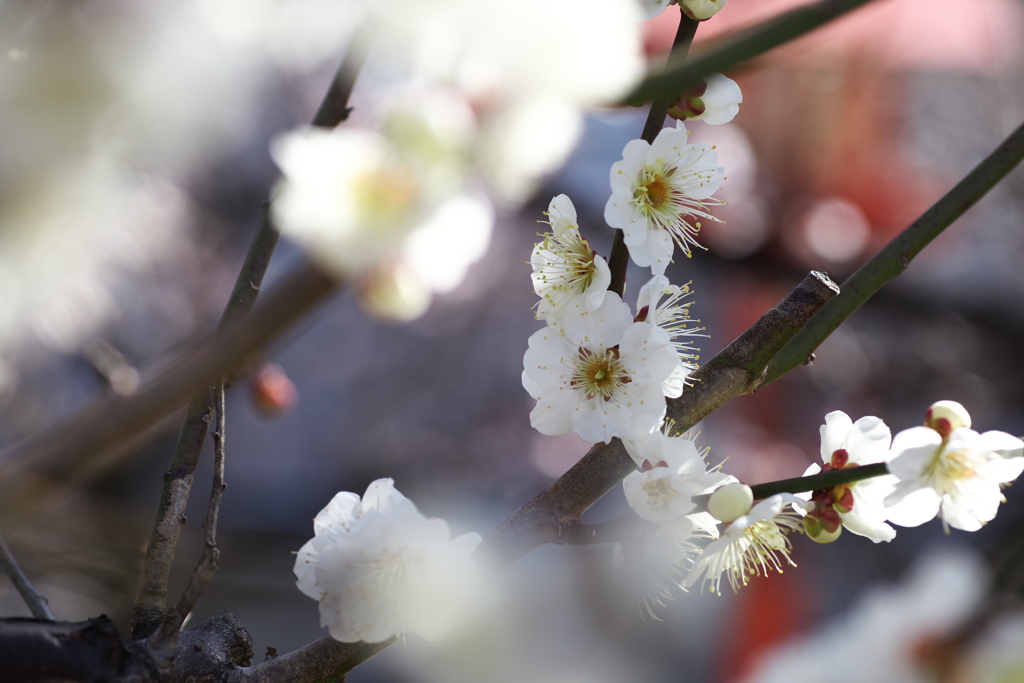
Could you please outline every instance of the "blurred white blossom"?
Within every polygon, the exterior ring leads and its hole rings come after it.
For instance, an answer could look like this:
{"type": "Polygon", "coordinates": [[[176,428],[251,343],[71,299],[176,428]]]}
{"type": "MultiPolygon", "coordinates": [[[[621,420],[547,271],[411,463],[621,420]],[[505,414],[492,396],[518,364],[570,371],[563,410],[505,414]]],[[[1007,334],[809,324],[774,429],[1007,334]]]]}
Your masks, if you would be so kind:
{"type": "Polygon", "coordinates": [[[392,479],[379,479],[370,484],[362,498],[350,492],[339,492],[314,520],[315,536],[299,550],[294,569],[300,591],[319,601],[321,624],[329,629],[332,637],[343,642],[379,642],[413,632],[431,640],[441,638],[467,614],[478,587],[475,566],[471,556],[481,539],[475,532],[452,539],[445,521],[423,517],[409,500],[395,489],[392,479]]]}

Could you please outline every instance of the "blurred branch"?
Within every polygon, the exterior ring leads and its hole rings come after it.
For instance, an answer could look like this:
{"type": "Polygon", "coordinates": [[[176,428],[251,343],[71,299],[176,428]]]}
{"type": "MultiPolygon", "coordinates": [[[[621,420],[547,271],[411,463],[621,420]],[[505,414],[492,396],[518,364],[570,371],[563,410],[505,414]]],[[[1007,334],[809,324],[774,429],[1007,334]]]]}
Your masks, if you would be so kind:
{"type": "Polygon", "coordinates": [[[150,639],[150,648],[166,657],[174,649],[181,626],[220,566],[220,552],[216,545],[216,533],[221,502],[226,485],[224,481],[225,439],[226,433],[225,392],[223,383],[215,389],[216,427],[212,435],[214,442],[214,465],[210,499],[204,524],[204,548],[200,559],[175,609],[167,611],[160,627],[150,639]]]}
{"type": "Polygon", "coordinates": [[[723,72],[730,67],[758,56],[772,49],[803,35],[848,12],[867,4],[870,0],[822,0],[814,4],[799,7],[746,30],[742,30],[719,45],[685,64],[682,59],[670,58],[665,67],[648,75],[624,100],[628,102],[642,102],[667,93],[677,92],[710,74],[723,72]]]}
{"type": "MultiPolygon", "coordinates": [[[[624,240],[624,231],[620,229],[615,232],[613,244],[608,261],[611,278],[609,290],[616,293],[621,297],[625,291],[626,273],[629,262],[629,252],[624,240]]],[[[668,110],[678,96],[678,91],[668,91],[660,97],[656,97],[651,104],[641,136],[647,143],[652,143],[663,127],[668,110]]],[[[680,11],[679,15],[680,19],[669,57],[669,61],[676,60],[680,62],[685,60],[700,22],[690,18],[680,11]]]]}
{"type": "MultiPolygon", "coordinates": [[[[147,636],[162,620],[167,598],[167,585],[194,473],[205,439],[213,408],[213,388],[208,388],[192,398],[180,431],[164,486],[142,567],[132,612],[132,632],[135,637],[147,636]]],[[[253,307],[279,236],[269,217],[269,202],[265,202],[260,223],[221,319],[221,327],[249,313],[253,307]]],[[[369,47],[371,29],[364,24],[356,29],[334,78],[313,120],[313,125],[332,128],[348,118],[348,101],[369,47]]]]}
{"type": "Polygon", "coordinates": [[[904,271],[912,260],[933,240],[977,202],[1024,159],[1024,123],[994,151],[971,171],[967,176],[846,281],[842,286],[842,294],[824,308],[770,363],[765,383],[772,382],[799,365],[806,364],[812,352],[843,322],[886,283],[904,271]]]}
{"type": "Polygon", "coordinates": [[[111,449],[137,436],[156,421],[178,407],[197,390],[217,381],[226,372],[242,366],[250,356],[275,339],[278,334],[301,318],[339,285],[338,281],[307,263],[283,276],[266,294],[250,315],[229,324],[213,335],[183,352],[157,375],[141,384],[138,391],[131,397],[110,396],[95,400],[73,414],[9,449],[4,455],[0,471],[0,517],[9,517],[29,510],[66,482],[87,478],[112,464],[111,449]]]}
{"type": "Polygon", "coordinates": [[[19,566],[2,537],[0,537],[0,567],[9,577],[18,593],[26,603],[33,617],[44,620],[55,621],[48,607],[48,601],[44,596],[37,592],[19,566]]]}
{"type": "MultiPolygon", "coordinates": [[[[765,367],[771,359],[837,292],[834,284],[823,274],[811,273],[778,304],[707,364],[691,375],[694,385],[686,389],[680,398],[669,401],[668,415],[675,420],[677,432],[684,432],[712,411],[734,397],[751,393],[761,384],[765,367]]],[[[507,565],[535,548],[548,543],[564,543],[581,516],[588,508],[636,467],[618,438],[608,443],[596,443],[584,457],[544,491],[486,534],[477,554],[485,564],[495,567],[507,565]]]]}

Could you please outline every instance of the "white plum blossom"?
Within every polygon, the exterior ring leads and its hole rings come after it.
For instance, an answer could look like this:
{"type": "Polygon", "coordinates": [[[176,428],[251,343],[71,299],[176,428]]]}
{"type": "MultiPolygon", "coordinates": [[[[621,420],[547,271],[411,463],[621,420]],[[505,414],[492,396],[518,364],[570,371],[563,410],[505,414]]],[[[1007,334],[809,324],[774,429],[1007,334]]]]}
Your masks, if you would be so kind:
{"type": "Polygon", "coordinates": [[[726,4],[727,0],[679,0],[680,5],[683,12],[692,19],[701,20],[706,20],[718,13],[726,4]]]}
{"type": "MultiPolygon", "coordinates": [[[[641,470],[628,474],[622,482],[627,502],[640,518],[650,521],[662,523],[691,514],[697,508],[692,497],[709,492],[734,479],[714,468],[709,471],[706,459],[707,450],[698,449],[693,440],[683,437],[671,437],[659,430],[642,439],[625,441],[626,449],[635,460],[640,460],[641,470]]],[[[705,518],[706,513],[700,513],[699,526],[710,531],[714,530],[714,522],[705,518]]]]}
{"type": "Polygon", "coordinates": [[[654,275],[640,290],[637,304],[638,318],[653,323],[668,332],[679,358],[679,362],[669,379],[662,385],[666,397],[673,398],[680,396],[690,374],[697,369],[698,350],[687,337],[704,337],[704,328],[691,326],[695,321],[690,317],[689,308],[693,302],[681,302],[692,294],[688,284],[683,286],[672,285],[664,275],[654,275]],[[666,300],[661,302],[662,296],[667,296],[666,300]]]}
{"type": "Polygon", "coordinates": [[[693,542],[708,535],[696,525],[692,517],[683,516],[661,524],[651,533],[638,535],[616,545],[613,550],[613,559],[618,569],[624,573],[630,590],[636,595],[645,616],[657,620],[656,607],[663,607],[673,596],[673,589],[677,586],[701,549],[693,542]]]}
{"type": "Polygon", "coordinates": [[[725,171],[717,165],[717,153],[710,145],[686,143],[688,133],[680,120],[675,127],[661,130],[651,145],[643,140],[631,140],[623,150],[623,159],[613,164],[610,174],[612,194],[605,207],[605,219],[609,226],[623,230],[625,242],[634,261],[639,265],[651,268],[654,275],[663,274],[671,260],[675,243],[689,258],[691,246],[700,247],[695,238],[701,223],[692,221],[691,217],[718,220],[706,211],[708,205],[721,203],[711,197],[720,187],[725,171]]]}
{"type": "Polygon", "coordinates": [[[990,431],[981,434],[967,427],[954,428],[946,438],[933,428],[921,426],[902,431],[893,438],[888,468],[899,480],[894,491],[885,499],[889,520],[901,526],[918,526],[941,514],[944,526],[974,532],[995,517],[999,505],[1003,500],[1000,485],[1015,480],[1024,469],[1024,441],[1004,432],[990,431]]]}
{"type": "Polygon", "coordinates": [[[710,591],[719,595],[723,572],[734,592],[747,584],[750,576],[767,575],[769,568],[781,572],[783,563],[794,565],[789,556],[791,545],[787,537],[788,533],[800,530],[799,516],[794,511],[784,511],[788,505],[807,507],[806,502],[790,494],[778,494],[756,504],[747,514],[738,518],[726,526],[718,538],[707,545],[681,584],[684,589],[690,588],[702,578],[701,586],[710,583],[710,591]]]}
{"type": "MultiPolygon", "coordinates": [[[[843,411],[832,411],[825,416],[825,423],[820,427],[821,445],[821,457],[828,470],[871,464],[885,461],[889,453],[891,432],[882,420],[873,416],[862,417],[855,422],[843,411]]],[[[887,514],[884,503],[886,496],[892,492],[897,479],[890,475],[863,480],[833,488],[831,499],[844,527],[854,533],[868,538],[877,543],[882,541],[889,542],[895,537],[895,530],[886,522],[887,514]]],[[[810,476],[823,471],[821,466],[812,463],[802,476],[810,476]]]]}
{"type": "Polygon", "coordinates": [[[538,401],[530,416],[532,426],[545,435],[562,435],[575,430],[584,441],[608,443],[613,437],[638,438],[656,429],[665,415],[666,404],[660,385],[671,373],[677,361],[667,333],[650,323],[634,323],[629,307],[614,293],[609,293],[599,308],[566,318],[558,325],[549,324],[532,335],[524,359],[523,386],[538,401]]]}
{"type": "Polygon", "coordinates": [[[563,194],[553,198],[546,213],[549,218],[551,229],[535,247],[531,256],[532,278],[535,292],[542,298],[537,307],[537,318],[547,320],[558,320],[568,312],[579,313],[585,310],[594,310],[602,304],[607,293],[611,278],[610,271],[605,260],[596,253],[591,245],[579,232],[576,210],[569,198],[563,194]]]}
{"type": "Polygon", "coordinates": [[[271,153],[284,175],[270,207],[276,226],[306,249],[315,260],[341,275],[361,273],[375,266],[410,234],[428,208],[421,171],[412,159],[405,155],[383,136],[363,130],[338,128],[332,131],[312,128],[280,136],[271,146],[271,153]]]}
{"type": "Polygon", "coordinates": [[[739,113],[739,105],[743,100],[742,91],[737,83],[724,75],[715,73],[707,77],[697,87],[684,91],[668,112],[671,117],[678,119],[701,120],[710,125],[718,125],[729,123],[739,113]]]}
{"type": "Polygon", "coordinates": [[[582,129],[581,107],[613,102],[621,98],[645,70],[640,23],[642,16],[635,0],[523,0],[516,3],[513,12],[503,0],[443,0],[432,2],[397,0],[391,3],[365,2],[367,10],[376,16],[379,30],[375,51],[410,76],[457,91],[472,105],[478,130],[473,145],[477,163],[491,186],[505,197],[519,200],[528,196],[540,175],[556,169],[570,153],[582,129]]]}
{"type": "Polygon", "coordinates": [[[406,497],[395,489],[392,479],[379,479],[370,484],[362,498],[351,492],[339,492],[314,519],[315,536],[299,550],[294,569],[300,591],[319,601],[321,625],[328,628],[332,637],[343,642],[379,642],[413,632],[434,640],[444,636],[464,615],[476,593],[477,582],[472,554],[482,538],[477,534],[466,534],[451,540],[448,526],[443,520],[425,518],[406,497]]]}
{"type": "Polygon", "coordinates": [[[673,3],[673,0],[637,0],[638,5],[644,14],[644,18],[648,20],[659,16],[669,5],[673,3]]]}

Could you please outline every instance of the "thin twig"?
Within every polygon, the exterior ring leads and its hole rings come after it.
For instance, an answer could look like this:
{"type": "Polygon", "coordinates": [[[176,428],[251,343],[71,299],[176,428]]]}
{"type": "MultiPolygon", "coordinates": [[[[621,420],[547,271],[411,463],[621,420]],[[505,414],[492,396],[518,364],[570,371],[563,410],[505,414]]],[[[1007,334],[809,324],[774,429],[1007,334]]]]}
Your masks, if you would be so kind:
{"type": "Polygon", "coordinates": [[[843,322],[889,281],[904,271],[912,260],[933,240],[976,203],[993,187],[1024,160],[1024,123],[960,182],[884,248],[842,284],[842,294],[826,306],[770,363],[765,383],[772,382],[799,365],[806,364],[812,352],[843,322]]]}
{"type": "MultiPolygon", "coordinates": [[[[192,398],[180,431],[164,486],[149,543],[144,557],[132,613],[132,632],[135,637],[145,637],[162,619],[162,611],[166,608],[167,584],[194,473],[213,410],[213,390],[209,387],[192,398]]],[[[220,327],[250,312],[256,299],[279,236],[270,219],[269,202],[265,202],[261,220],[222,317],[220,327]]],[[[313,120],[313,126],[334,127],[346,119],[349,113],[348,102],[369,47],[372,30],[364,24],[358,28],[350,41],[344,57],[313,120]]]]}
{"type": "Polygon", "coordinates": [[[224,383],[215,389],[216,425],[212,435],[214,443],[214,464],[211,491],[204,528],[204,548],[199,561],[174,610],[168,610],[160,627],[149,640],[153,651],[166,655],[174,649],[178,634],[185,620],[212,579],[220,565],[220,552],[217,547],[216,534],[220,507],[225,488],[225,446],[226,428],[224,383]]]}
{"type": "Polygon", "coordinates": [[[866,4],[872,0],[822,0],[816,4],[799,7],[737,34],[718,46],[684,64],[682,60],[670,59],[665,67],[649,75],[625,98],[626,102],[643,102],[663,94],[677,92],[709,74],[723,72],[730,67],[751,59],[809,32],[842,15],[866,4]]]}
{"type": "Polygon", "coordinates": [[[21,569],[2,536],[0,536],[0,567],[10,578],[16,590],[25,602],[33,616],[38,619],[54,621],[54,618],[48,607],[48,600],[36,590],[21,569]]]}
{"type": "MultiPolygon", "coordinates": [[[[611,281],[608,289],[621,297],[625,291],[626,273],[629,263],[629,252],[624,240],[624,230],[616,230],[612,248],[608,260],[608,264],[611,275],[611,281]]],[[[678,95],[678,91],[663,94],[652,101],[641,136],[647,143],[652,143],[662,129],[668,110],[678,95]]],[[[680,10],[680,20],[668,60],[684,61],[686,57],[698,26],[699,22],[688,17],[680,10]]]]}

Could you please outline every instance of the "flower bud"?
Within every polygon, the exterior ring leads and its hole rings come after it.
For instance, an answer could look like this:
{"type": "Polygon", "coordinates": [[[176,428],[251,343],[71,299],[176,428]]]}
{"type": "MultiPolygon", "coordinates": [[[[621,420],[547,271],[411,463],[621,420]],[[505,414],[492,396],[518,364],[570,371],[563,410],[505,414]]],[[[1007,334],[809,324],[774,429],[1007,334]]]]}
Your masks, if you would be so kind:
{"type": "Polygon", "coordinates": [[[803,528],[807,536],[813,541],[819,543],[830,543],[836,540],[841,535],[842,529],[842,524],[835,527],[833,531],[828,531],[822,520],[815,516],[809,514],[803,518],[802,523],[803,528]]]}
{"type": "Polygon", "coordinates": [[[281,366],[271,363],[263,364],[250,381],[251,398],[254,405],[264,415],[279,415],[290,411],[298,401],[298,392],[295,386],[281,366]]]}
{"type": "Polygon", "coordinates": [[[925,425],[939,432],[944,439],[955,429],[963,427],[971,427],[971,417],[965,408],[958,402],[947,400],[942,400],[932,404],[926,412],[925,425]]]}
{"type": "Polygon", "coordinates": [[[708,512],[721,522],[730,523],[749,512],[753,504],[753,494],[750,487],[739,483],[732,483],[721,487],[711,494],[708,504],[708,512]]]}
{"type": "Polygon", "coordinates": [[[690,18],[700,21],[708,19],[718,13],[725,5],[728,0],[680,0],[679,3],[682,11],[690,18]]]}

